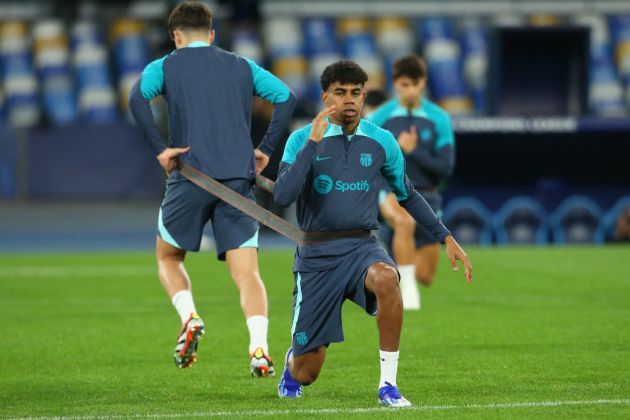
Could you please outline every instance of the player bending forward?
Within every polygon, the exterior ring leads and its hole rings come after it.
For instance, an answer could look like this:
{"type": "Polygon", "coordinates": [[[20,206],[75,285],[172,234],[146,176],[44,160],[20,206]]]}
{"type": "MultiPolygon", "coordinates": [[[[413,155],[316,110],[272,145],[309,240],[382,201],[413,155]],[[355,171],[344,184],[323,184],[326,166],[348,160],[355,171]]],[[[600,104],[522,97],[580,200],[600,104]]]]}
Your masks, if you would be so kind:
{"type": "Polygon", "coordinates": [[[274,199],[285,206],[297,200],[297,214],[301,228],[308,232],[322,232],[323,242],[297,246],[293,268],[295,280],[292,330],[292,344],[286,355],[284,371],[278,387],[279,397],[301,397],[303,387],[316,381],[324,362],[327,347],[330,343],[343,341],[341,309],[345,300],[350,299],[376,318],[380,344],[381,375],[378,392],[380,403],[394,407],[403,407],[412,405],[398,391],[396,379],[403,311],[398,272],[394,262],[369,232],[377,228],[378,190],[375,186],[380,175],[386,179],[401,205],[439,241],[446,244],[446,250],[454,270],[458,269],[456,260],[463,261],[467,283],[472,280],[472,268],[467,256],[425,201],[414,189],[405,175],[404,159],[397,141],[391,133],[359,117],[365,96],[364,89],[368,75],[353,61],[338,61],[327,67],[321,77],[322,97],[325,107],[309,125],[292,133],[287,142],[274,192],[274,199]]]}

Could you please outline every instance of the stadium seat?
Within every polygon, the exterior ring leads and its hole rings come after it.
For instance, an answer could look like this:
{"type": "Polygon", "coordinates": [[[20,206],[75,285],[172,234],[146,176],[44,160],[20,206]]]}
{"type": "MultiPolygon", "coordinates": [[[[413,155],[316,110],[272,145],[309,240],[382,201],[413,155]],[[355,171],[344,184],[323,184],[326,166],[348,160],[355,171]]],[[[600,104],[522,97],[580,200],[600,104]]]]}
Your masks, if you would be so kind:
{"type": "Polygon", "coordinates": [[[3,88],[5,96],[5,104],[7,120],[13,127],[30,127],[36,125],[40,118],[40,109],[38,97],[38,82],[33,67],[29,46],[27,24],[20,21],[8,21],[0,24],[0,73],[3,79],[3,88]]]}
{"type": "Polygon", "coordinates": [[[69,124],[75,121],[77,117],[77,111],[73,79],[70,68],[68,38],[64,25],[61,20],[53,19],[46,19],[36,23],[33,28],[35,60],[39,74],[42,88],[42,102],[44,114],[52,125],[60,125],[69,124]]]}
{"type": "Polygon", "coordinates": [[[338,32],[341,36],[341,41],[344,48],[345,56],[356,62],[365,70],[368,75],[367,89],[382,89],[385,84],[384,74],[382,61],[379,54],[374,37],[371,31],[371,22],[365,18],[345,18],[338,21],[338,32]]]}
{"type": "Polygon", "coordinates": [[[545,211],[539,202],[530,197],[524,196],[518,196],[507,201],[497,213],[493,216],[493,223],[497,244],[503,245],[514,244],[522,245],[529,244],[543,245],[547,243],[548,236],[547,225],[547,216],[545,211]]]}
{"type": "Polygon", "coordinates": [[[625,98],[626,110],[630,110],[630,15],[625,15],[623,16],[612,16],[610,19],[610,27],[613,39],[615,50],[615,54],[617,66],[625,91],[625,98]]]}
{"type": "Polygon", "coordinates": [[[293,91],[299,97],[303,97],[307,95],[309,85],[307,77],[307,69],[308,65],[304,55],[304,42],[301,29],[297,20],[282,18],[273,18],[265,21],[263,27],[263,33],[267,47],[267,51],[272,61],[271,69],[273,73],[282,79],[293,91]]]}
{"type": "Polygon", "coordinates": [[[630,196],[625,196],[618,199],[614,206],[605,214],[603,221],[603,226],[606,239],[611,240],[615,240],[615,232],[617,221],[622,212],[629,208],[630,208],[630,196]]]}
{"type": "Polygon", "coordinates": [[[319,102],[321,89],[319,82],[320,75],[329,64],[342,58],[336,37],[336,30],[335,21],[331,19],[321,18],[309,18],[304,20],[303,27],[305,52],[310,64],[310,78],[309,98],[317,103],[319,102]]]}
{"type": "Polygon", "coordinates": [[[108,54],[103,33],[98,25],[89,21],[80,21],[74,24],[71,33],[71,42],[77,89],[79,114],[82,120],[93,123],[110,123],[117,119],[116,94],[111,80],[108,59],[108,54]]]}
{"type": "Polygon", "coordinates": [[[463,69],[463,74],[468,91],[473,103],[474,111],[477,114],[483,114],[486,110],[487,82],[488,60],[488,48],[486,36],[486,32],[480,20],[476,19],[469,19],[463,22],[460,39],[462,49],[463,69]]]}
{"type": "Polygon", "coordinates": [[[604,241],[604,231],[602,222],[603,216],[601,208],[591,198],[584,196],[576,195],[565,199],[551,215],[549,221],[554,243],[558,245],[571,244],[602,244],[604,241]]]}
{"type": "Polygon", "coordinates": [[[453,200],[446,206],[443,216],[443,221],[459,242],[466,244],[471,244],[490,245],[492,242],[492,227],[490,211],[477,199],[470,197],[461,197],[453,200]]]}
{"type": "Polygon", "coordinates": [[[232,49],[237,54],[252,60],[261,65],[263,64],[263,51],[258,32],[250,29],[235,29],[232,34],[232,49]]]}
{"type": "Polygon", "coordinates": [[[450,21],[441,17],[430,17],[420,21],[419,36],[423,46],[424,55],[427,61],[429,77],[429,87],[433,98],[447,111],[454,114],[466,114],[472,110],[472,104],[467,94],[462,74],[461,51],[459,45],[454,37],[450,21]]]}
{"type": "Polygon", "coordinates": [[[624,115],[624,110],[622,98],[622,89],[613,60],[612,49],[607,22],[604,17],[597,15],[585,15],[577,18],[576,23],[589,27],[591,31],[589,96],[589,103],[590,111],[598,116],[607,117],[618,117],[624,115]]]}
{"type": "Polygon", "coordinates": [[[111,30],[115,60],[115,64],[117,71],[119,96],[120,106],[123,111],[127,111],[127,100],[128,94],[134,84],[137,80],[144,68],[149,62],[149,49],[145,34],[146,25],[143,21],[132,19],[120,19],[113,24],[111,30]]]}

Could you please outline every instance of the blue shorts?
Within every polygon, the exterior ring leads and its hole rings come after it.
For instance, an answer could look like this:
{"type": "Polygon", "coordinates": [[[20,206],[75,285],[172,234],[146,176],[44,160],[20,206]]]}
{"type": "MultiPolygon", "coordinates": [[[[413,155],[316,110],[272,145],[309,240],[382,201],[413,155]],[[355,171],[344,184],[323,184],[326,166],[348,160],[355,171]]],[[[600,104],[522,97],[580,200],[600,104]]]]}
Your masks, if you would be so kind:
{"type": "MultiPolygon", "coordinates": [[[[188,251],[199,251],[204,225],[211,220],[216,244],[218,260],[224,260],[226,251],[244,247],[258,247],[258,222],[252,218],[226,203],[184,178],[175,170],[169,177],[166,184],[165,196],[160,209],[158,221],[158,234],[166,242],[178,248],[188,251]]],[[[232,179],[220,182],[248,199],[255,200],[251,181],[246,179],[232,179]]]]}
{"type": "Polygon", "coordinates": [[[320,271],[295,272],[295,285],[293,296],[292,346],[295,355],[300,355],[333,342],[340,342],[344,340],[341,315],[343,302],[348,299],[360,306],[370,315],[376,315],[376,296],[365,289],[365,278],[369,267],[375,263],[380,262],[396,267],[392,259],[380,245],[376,238],[372,237],[356,248],[350,254],[339,260],[336,266],[320,271]]]}

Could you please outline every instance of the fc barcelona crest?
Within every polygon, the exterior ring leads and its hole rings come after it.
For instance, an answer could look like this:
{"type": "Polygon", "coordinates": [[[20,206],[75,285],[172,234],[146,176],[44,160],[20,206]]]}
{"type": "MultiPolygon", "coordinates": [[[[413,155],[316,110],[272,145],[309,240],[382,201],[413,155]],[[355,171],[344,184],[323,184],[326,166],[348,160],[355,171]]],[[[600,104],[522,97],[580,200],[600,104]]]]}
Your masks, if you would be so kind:
{"type": "Polygon", "coordinates": [[[372,155],[368,153],[362,153],[360,156],[360,162],[362,166],[367,167],[371,166],[372,164],[372,155]]]}

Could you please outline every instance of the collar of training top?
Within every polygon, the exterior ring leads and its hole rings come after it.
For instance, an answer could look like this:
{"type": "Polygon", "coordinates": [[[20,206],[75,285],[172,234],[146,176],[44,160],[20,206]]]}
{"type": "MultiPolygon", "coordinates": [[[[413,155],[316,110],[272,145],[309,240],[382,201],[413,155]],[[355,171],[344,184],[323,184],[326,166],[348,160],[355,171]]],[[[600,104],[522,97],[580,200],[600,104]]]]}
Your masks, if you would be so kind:
{"type": "Polygon", "coordinates": [[[202,47],[206,47],[210,46],[210,44],[202,41],[195,41],[187,45],[188,48],[202,47]]]}
{"type": "MultiPolygon", "coordinates": [[[[323,137],[342,136],[346,137],[343,131],[342,126],[334,123],[330,120],[330,117],[325,118],[329,124],[325,132],[323,137]]],[[[360,119],[358,124],[355,130],[351,135],[347,136],[347,139],[350,140],[356,135],[360,135],[367,136],[362,128],[362,124],[364,124],[364,120],[360,119]]]]}

